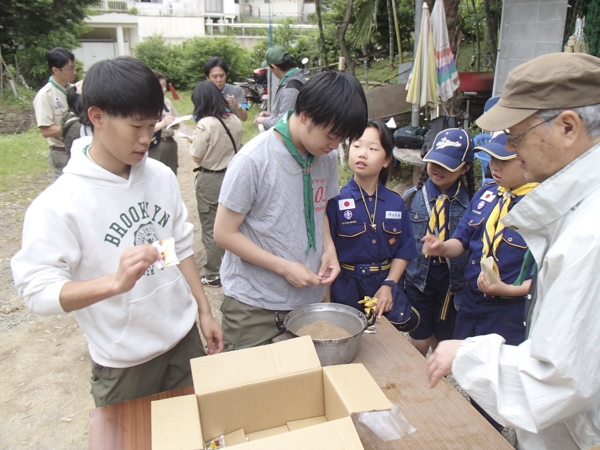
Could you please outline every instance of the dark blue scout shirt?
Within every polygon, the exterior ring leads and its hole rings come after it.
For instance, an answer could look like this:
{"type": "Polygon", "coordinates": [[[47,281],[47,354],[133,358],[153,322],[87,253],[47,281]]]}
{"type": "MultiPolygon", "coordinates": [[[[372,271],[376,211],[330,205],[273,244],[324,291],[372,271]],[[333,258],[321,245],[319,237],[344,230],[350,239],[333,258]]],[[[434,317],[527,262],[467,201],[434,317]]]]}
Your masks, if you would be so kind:
{"type": "MultiPolygon", "coordinates": [[[[486,185],[474,195],[467,210],[463,216],[456,230],[452,236],[460,241],[465,249],[470,250],[471,254],[465,270],[464,278],[467,285],[473,290],[477,291],[477,279],[481,271],[480,261],[483,249],[483,238],[487,219],[500,199],[497,193],[498,186],[495,182],[486,185]]],[[[527,246],[524,239],[515,231],[505,227],[502,241],[498,247],[496,254],[497,258],[496,263],[498,267],[501,280],[507,284],[513,284],[520,272],[527,246]]],[[[513,198],[509,207],[510,211],[524,196],[513,198]]]]}
{"type": "MultiPolygon", "coordinates": [[[[327,207],[327,215],[339,262],[350,264],[375,264],[380,263],[387,259],[411,259],[418,256],[414,240],[409,214],[401,195],[387,188],[379,181],[377,191],[378,196],[375,222],[377,226],[375,232],[371,230],[368,214],[362,199],[360,189],[353,177],[341,190],[339,195],[329,200],[327,207]]],[[[375,194],[369,196],[363,189],[363,194],[371,215],[375,208],[375,194]]]]}

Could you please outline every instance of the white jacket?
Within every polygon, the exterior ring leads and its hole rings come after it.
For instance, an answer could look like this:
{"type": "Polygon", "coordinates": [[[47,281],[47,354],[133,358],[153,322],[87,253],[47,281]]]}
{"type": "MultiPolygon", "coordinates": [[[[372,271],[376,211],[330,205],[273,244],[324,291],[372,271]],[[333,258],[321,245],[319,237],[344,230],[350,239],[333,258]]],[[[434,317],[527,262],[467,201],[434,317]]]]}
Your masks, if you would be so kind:
{"type": "Polygon", "coordinates": [[[529,338],[518,347],[505,345],[503,338],[495,334],[467,339],[458,351],[452,367],[454,376],[463,388],[498,422],[517,429],[517,436],[522,449],[585,449],[600,445],[600,180],[596,173],[600,163],[600,144],[595,146],[529,193],[502,221],[507,226],[514,226],[524,238],[538,263],[537,300],[532,308],[529,338]]]}
{"type": "MultiPolygon", "coordinates": [[[[85,281],[117,272],[121,254],[125,248],[171,237],[175,238],[177,256],[182,260],[192,255],[192,225],[186,222],[187,211],[183,203],[177,181],[171,170],[157,161],[147,158],[133,166],[128,180],[108,172],[85,156],[83,149],[92,141],[91,136],[74,141],[71,158],[62,176],[33,201],[26,213],[23,228],[22,248],[11,260],[13,276],[20,295],[32,311],[44,315],[65,314],[58,299],[62,286],[69,281],[85,281]]],[[[191,329],[197,313],[197,305],[184,278],[176,266],[158,270],[153,265],[129,292],[109,298],[77,311],[76,318],[87,339],[91,358],[100,365],[119,368],[141,364],[173,348],[191,329]]]]}

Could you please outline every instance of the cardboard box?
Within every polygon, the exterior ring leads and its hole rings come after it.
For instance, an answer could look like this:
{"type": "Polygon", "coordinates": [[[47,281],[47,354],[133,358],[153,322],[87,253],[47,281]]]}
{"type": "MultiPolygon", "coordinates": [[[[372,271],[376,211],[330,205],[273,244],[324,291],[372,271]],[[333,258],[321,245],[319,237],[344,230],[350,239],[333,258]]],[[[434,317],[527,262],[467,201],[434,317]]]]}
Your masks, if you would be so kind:
{"type": "Polygon", "coordinates": [[[322,368],[310,337],[301,337],[274,344],[194,359],[191,363],[195,394],[152,402],[152,446],[154,450],[170,449],[195,450],[204,448],[204,443],[224,434],[226,447],[242,450],[255,449],[363,449],[350,417],[352,413],[387,410],[391,409],[391,404],[362,364],[337,365],[322,368]],[[249,441],[239,443],[242,429],[249,441]]]}

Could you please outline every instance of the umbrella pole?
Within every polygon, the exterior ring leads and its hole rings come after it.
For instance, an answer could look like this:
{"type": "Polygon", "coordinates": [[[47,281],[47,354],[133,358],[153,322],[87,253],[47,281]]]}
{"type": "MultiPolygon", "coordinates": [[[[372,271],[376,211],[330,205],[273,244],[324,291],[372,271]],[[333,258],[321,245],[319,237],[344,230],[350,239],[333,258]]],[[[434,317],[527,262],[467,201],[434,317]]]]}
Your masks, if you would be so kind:
{"type": "Polygon", "coordinates": [[[398,47],[399,60],[399,64],[403,64],[402,50],[398,22],[395,0],[391,0],[393,12],[395,27],[396,34],[398,47]]]}
{"type": "MultiPolygon", "coordinates": [[[[414,50],[414,54],[416,57],[418,47],[422,15],[423,4],[423,0],[415,0],[415,33],[414,50]]],[[[417,105],[413,104],[412,107],[411,121],[411,125],[418,127],[420,123],[420,109],[417,105]]]]}

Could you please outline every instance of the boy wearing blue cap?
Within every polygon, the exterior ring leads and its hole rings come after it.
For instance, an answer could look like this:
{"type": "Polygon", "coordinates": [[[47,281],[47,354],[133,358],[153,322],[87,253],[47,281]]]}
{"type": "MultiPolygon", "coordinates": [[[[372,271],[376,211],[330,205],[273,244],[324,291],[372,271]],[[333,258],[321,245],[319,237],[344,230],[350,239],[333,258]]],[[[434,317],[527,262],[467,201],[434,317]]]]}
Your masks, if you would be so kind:
{"type": "MultiPolygon", "coordinates": [[[[526,183],[524,170],[520,167],[515,154],[506,150],[506,134],[499,134],[482,147],[476,147],[474,151],[484,151],[491,155],[490,166],[495,183],[484,186],[473,198],[452,239],[444,242],[431,235],[424,237],[423,253],[453,258],[464,255],[466,251],[470,251],[470,258],[465,270],[464,279],[463,300],[457,315],[453,338],[459,339],[495,333],[503,337],[508,345],[518,345],[525,340],[524,314],[527,294],[531,283],[531,266],[527,267],[525,274],[520,272],[528,246],[518,232],[504,226],[500,221],[524,196],[536,187],[539,183],[526,183]],[[492,257],[500,280],[495,283],[481,271],[481,262],[492,257]]],[[[484,413],[487,418],[498,430],[503,428],[484,413]]]]}
{"type": "Polygon", "coordinates": [[[459,304],[459,295],[462,290],[464,269],[468,259],[467,255],[451,260],[421,254],[422,240],[426,235],[437,235],[441,241],[451,238],[475,191],[472,166],[474,145],[470,134],[461,128],[442,130],[436,137],[431,149],[424,159],[427,163],[416,187],[404,193],[404,197],[410,212],[412,229],[420,256],[409,261],[406,271],[406,293],[412,304],[420,316],[420,325],[409,333],[411,342],[425,357],[430,347],[433,351],[441,340],[452,339],[456,314],[455,306],[459,304]]]}

